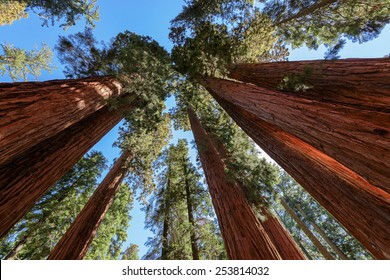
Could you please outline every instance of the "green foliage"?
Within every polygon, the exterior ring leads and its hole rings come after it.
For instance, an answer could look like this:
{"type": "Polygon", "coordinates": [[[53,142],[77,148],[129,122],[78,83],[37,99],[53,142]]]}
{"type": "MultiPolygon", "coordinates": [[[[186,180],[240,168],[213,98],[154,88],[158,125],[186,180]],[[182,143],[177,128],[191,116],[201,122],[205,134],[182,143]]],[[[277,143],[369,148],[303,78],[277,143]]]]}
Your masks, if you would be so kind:
{"type": "MultiPolygon", "coordinates": [[[[298,204],[304,211],[310,220],[319,226],[344,254],[348,256],[349,259],[372,259],[371,255],[367,252],[359,242],[354,238],[320,205],[296,182],[284,171],[280,171],[280,181],[275,187],[278,196],[282,196],[289,204],[293,208],[298,204]]],[[[294,239],[298,241],[314,259],[319,259],[323,258],[319,252],[292,219],[277,201],[274,204],[275,209],[288,230],[292,233],[294,239]]],[[[323,239],[307,221],[301,217],[314,234],[316,235],[319,240],[323,239]]],[[[322,244],[327,247],[328,251],[337,259],[337,255],[332,250],[323,240],[322,244]]],[[[298,211],[296,215],[301,215],[298,211]]]]}
{"type": "Polygon", "coordinates": [[[287,42],[292,44],[293,48],[297,48],[305,44],[308,48],[312,48],[316,49],[320,44],[325,44],[332,48],[338,44],[340,49],[343,38],[362,43],[376,38],[384,27],[390,20],[390,0],[357,0],[335,1],[321,1],[309,0],[299,1],[289,0],[287,1],[277,0],[266,1],[264,10],[272,19],[274,23],[278,28],[277,32],[282,39],[287,42]]]}
{"type": "Polygon", "coordinates": [[[0,0],[0,26],[3,25],[11,25],[14,21],[19,20],[23,18],[27,18],[28,17],[28,13],[26,13],[27,4],[23,2],[19,2],[11,0],[0,0]]]}
{"type": "MultiPolygon", "coordinates": [[[[123,90],[133,96],[131,100],[137,99],[136,108],[132,108],[128,117],[134,125],[147,125],[152,126],[161,120],[161,113],[164,108],[163,102],[172,89],[173,85],[174,72],[171,67],[170,57],[167,51],[163,48],[154,40],[146,36],[140,36],[134,33],[127,31],[118,34],[108,45],[104,44],[99,45],[93,35],[90,29],[66,37],[61,37],[56,47],[59,54],[59,58],[62,63],[66,64],[65,71],[65,75],[70,78],[109,75],[115,75],[123,85],[123,90]],[[142,119],[136,119],[142,117],[148,119],[147,123],[142,119]]],[[[118,104],[118,100],[111,100],[110,103],[114,109],[123,103],[118,104]]]]}
{"type": "Polygon", "coordinates": [[[119,260],[121,253],[121,248],[127,237],[127,232],[131,218],[130,213],[133,206],[133,196],[129,186],[126,184],[122,184],[103,220],[99,227],[95,237],[92,242],[85,259],[96,260],[119,260]]]}
{"type": "Polygon", "coordinates": [[[9,234],[2,240],[1,255],[3,258],[17,243],[22,242],[23,246],[22,250],[18,253],[17,258],[22,259],[45,259],[58,241],[63,235],[86,203],[96,187],[97,179],[101,174],[105,167],[106,160],[100,152],[91,152],[82,159],[45,194],[17,225],[16,224],[9,234]]]}
{"type": "Polygon", "coordinates": [[[50,65],[52,57],[52,53],[51,49],[47,46],[43,44],[40,50],[27,51],[23,49],[20,49],[9,44],[0,44],[0,45],[4,54],[0,54],[0,75],[5,75],[7,72],[12,79],[12,80],[16,80],[20,79],[27,80],[28,75],[33,75],[36,79],[40,74],[42,70],[51,71],[53,67],[50,65]]]}
{"type": "Polygon", "coordinates": [[[139,260],[139,249],[138,245],[131,243],[128,248],[124,251],[122,256],[122,260],[139,260]]]}
{"type": "Polygon", "coordinates": [[[200,182],[201,177],[188,158],[188,151],[187,142],[183,139],[178,141],[178,145],[172,145],[167,148],[158,159],[155,164],[157,187],[146,209],[146,226],[151,229],[155,236],[149,239],[147,244],[150,248],[145,258],[148,259],[192,259],[190,234],[194,231],[196,238],[196,244],[199,249],[199,254],[201,259],[215,259],[226,258],[222,241],[213,220],[214,215],[211,209],[211,203],[207,192],[200,182]],[[194,219],[194,226],[189,222],[188,207],[192,208],[194,219]],[[186,190],[187,186],[189,190],[189,196],[188,198],[186,190]],[[163,249],[163,244],[166,244],[167,248],[163,249]]]}
{"type": "Polygon", "coordinates": [[[175,45],[172,51],[172,58],[178,71],[192,78],[196,78],[204,75],[218,76],[226,74],[226,66],[233,63],[284,60],[287,54],[287,50],[274,35],[274,28],[268,16],[263,14],[249,1],[240,0],[238,1],[190,1],[180,14],[173,20],[170,34],[170,38],[175,45]]]}
{"type": "Polygon", "coordinates": [[[87,25],[94,27],[94,22],[99,20],[99,9],[96,5],[96,0],[14,0],[12,1],[27,4],[28,9],[32,10],[35,13],[43,20],[43,25],[47,26],[50,24],[54,25],[56,21],[61,22],[60,26],[66,29],[71,26],[75,25],[77,21],[84,17],[86,21],[87,25]]]}

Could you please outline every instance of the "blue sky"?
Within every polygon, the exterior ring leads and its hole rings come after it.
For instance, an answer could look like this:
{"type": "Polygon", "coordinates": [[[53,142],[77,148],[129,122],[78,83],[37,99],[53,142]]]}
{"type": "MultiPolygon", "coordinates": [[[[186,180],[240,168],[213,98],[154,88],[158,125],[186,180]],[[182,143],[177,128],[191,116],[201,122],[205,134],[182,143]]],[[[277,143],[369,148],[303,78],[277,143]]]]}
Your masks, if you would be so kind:
{"type": "MultiPolygon", "coordinates": [[[[174,0],[151,0],[146,2],[135,0],[112,0],[110,1],[98,1],[100,8],[100,21],[96,23],[94,34],[99,41],[108,41],[118,33],[127,30],[152,37],[169,51],[172,45],[168,39],[169,23],[180,11],[184,1],[174,0]]],[[[10,26],[0,26],[0,43],[10,43],[18,47],[30,50],[36,47],[40,47],[41,43],[45,43],[53,49],[59,35],[64,36],[84,30],[84,21],[80,21],[74,26],[65,31],[57,26],[42,27],[42,22],[35,14],[30,14],[29,18],[16,22],[10,26]]],[[[342,58],[363,57],[382,57],[390,53],[389,47],[390,43],[390,29],[388,25],[378,38],[362,45],[349,42],[341,52],[342,58]]],[[[144,214],[139,209],[139,205],[136,203],[133,211],[131,225],[128,232],[129,236],[127,243],[132,242],[140,246],[140,256],[144,255],[147,249],[144,244],[151,232],[144,230],[144,214]]],[[[119,155],[119,151],[111,147],[117,136],[117,126],[100,141],[93,149],[101,150],[108,159],[110,164],[119,155]]],[[[322,59],[325,49],[321,46],[318,51],[310,51],[305,48],[291,51],[290,60],[322,59]]],[[[62,67],[54,56],[53,63],[57,68],[51,74],[44,72],[38,80],[63,79],[62,67]]],[[[178,138],[186,138],[191,141],[193,135],[189,132],[175,132],[172,142],[176,142],[178,138]]],[[[10,81],[9,77],[0,77],[0,82],[10,81]]],[[[171,98],[167,104],[168,108],[174,104],[171,98]]]]}

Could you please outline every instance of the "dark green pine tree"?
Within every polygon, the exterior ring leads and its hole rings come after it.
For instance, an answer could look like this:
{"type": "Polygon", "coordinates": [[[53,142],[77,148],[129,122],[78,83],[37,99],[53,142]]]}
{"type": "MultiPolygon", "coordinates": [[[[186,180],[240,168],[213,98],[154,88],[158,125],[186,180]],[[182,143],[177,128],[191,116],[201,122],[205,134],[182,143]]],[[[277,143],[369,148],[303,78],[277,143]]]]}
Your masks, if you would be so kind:
{"type": "Polygon", "coordinates": [[[1,252],[2,258],[35,259],[45,259],[56,243],[59,240],[78,213],[82,208],[97,185],[97,181],[105,167],[106,160],[100,152],[91,152],[82,159],[41,198],[31,210],[10,232],[2,241],[1,252]]]}
{"type": "Polygon", "coordinates": [[[179,140],[178,145],[172,145],[166,149],[156,163],[155,168],[158,173],[157,178],[158,186],[146,210],[147,214],[146,222],[146,226],[154,232],[155,236],[149,239],[147,244],[150,248],[145,258],[148,259],[215,259],[226,258],[221,239],[213,220],[213,215],[211,208],[210,198],[200,182],[201,177],[194,166],[191,163],[188,156],[188,148],[185,140],[179,140]]]}
{"type": "MultiPolygon", "coordinates": [[[[349,259],[372,259],[372,257],[357,240],[353,237],[321,206],[292,178],[285,171],[280,171],[280,181],[274,188],[280,197],[284,199],[311,231],[320,241],[321,243],[336,260],[342,258],[339,253],[326,242],[324,236],[330,239],[333,244],[349,259]],[[316,228],[316,226],[320,228],[320,233],[316,228]]],[[[274,207],[283,222],[290,231],[299,244],[304,248],[313,259],[322,259],[323,257],[319,251],[307,237],[302,230],[290,216],[284,207],[279,203],[274,203],[274,207]]]]}

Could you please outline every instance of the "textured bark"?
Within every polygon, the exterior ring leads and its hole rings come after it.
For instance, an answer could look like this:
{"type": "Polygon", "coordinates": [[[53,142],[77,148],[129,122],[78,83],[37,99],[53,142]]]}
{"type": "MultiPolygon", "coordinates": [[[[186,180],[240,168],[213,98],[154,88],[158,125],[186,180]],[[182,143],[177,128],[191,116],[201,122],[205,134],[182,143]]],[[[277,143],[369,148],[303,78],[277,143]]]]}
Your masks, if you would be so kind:
{"type": "Polygon", "coordinates": [[[203,167],[212,200],[217,217],[227,253],[229,259],[282,259],[275,247],[248,203],[242,190],[232,182],[228,180],[225,171],[225,166],[215,147],[192,110],[188,110],[191,126],[198,149],[199,156],[203,167]]]}
{"type": "Polygon", "coordinates": [[[66,129],[62,132],[42,142],[31,149],[28,153],[18,157],[6,165],[0,167],[0,237],[4,236],[18,220],[22,218],[40,197],[75,164],[91,148],[122,119],[122,115],[118,112],[109,111],[108,108],[103,108],[92,115],[66,129]]]}
{"type": "Polygon", "coordinates": [[[332,249],[339,257],[339,258],[344,260],[348,260],[348,258],[338,247],[326,234],[317,224],[311,221],[307,216],[304,210],[297,204],[295,207],[306,221],[311,225],[313,226],[313,227],[324,240],[332,249]]]}
{"type": "Polygon", "coordinates": [[[213,78],[205,78],[202,82],[214,97],[223,99],[250,113],[254,114],[257,118],[278,126],[283,130],[301,139],[364,177],[372,184],[390,193],[389,175],[390,165],[390,113],[382,112],[374,112],[370,110],[356,108],[348,106],[294,96],[277,91],[268,90],[254,85],[213,78]]]}
{"type": "Polygon", "coordinates": [[[217,98],[218,102],[247,134],[303,187],[326,209],[358,240],[378,259],[390,259],[390,195],[382,190],[373,186],[362,177],[333,159],[299,139],[275,126],[259,119],[255,116],[238,108],[232,104],[217,98]]]}
{"type": "Polygon", "coordinates": [[[363,109],[370,110],[374,112],[390,112],[390,84],[389,80],[390,74],[390,58],[369,58],[367,59],[316,60],[300,61],[291,61],[251,64],[240,64],[231,66],[229,77],[240,81],[254,84],[261,87],[273,90],[277,89],[283,78],[291,74],[302,75],[306,69],[311,69],[311,74],[305,76],[304,80],[306,84],[313,87],[305,91],[289,92],[284,92],[293,96],[299,96],[330,103],[347,105],[359,109],[363,109]]]}
{"type": "Polygon", "coordinates": [[[317,238],[306,225],[299,217],[283,198],[280,199],[282,205],[286,210],[294,221],[298,224],[299,228],[301,228],[308,238],[311,240],[314,245],[320,252],[324,257],[324,258],[328,260],[333,260],[334,258],[333,257],[317,238]]]}
{"type": "Polygon", "coordinates": [[[93,78],[70,80],[58,80],[42,82],[8,83],[0,83],[0,165],[4,164],[10,161],[15,157],[22,154],[32,147],[44,140],[53,136],[81,120],[89,116],[104,106],[107,98],[119,96],[122,87],[114,77],[99,77],[93,78]]]}
{"type": "MultiPolygon", "coordinates": [[[[266,220],[259,220],[265,231],[268,235],[281,256],[283,260],[302,260],[306,258],[295,241],[291,235],[277,217],[276,217],[265,207],[261,207],[261,214],[266,220]]],[[[210,138],[213,142],[214,146],[217,150],[220,156],[225,163],[232,163],[233,160],[228,151],[221,141],[218,138],[211,134],[209,134],[210,138]]],[[[243,190],[245,189],[243,183],[236,180],[236,184],[243,190]]],[[[258,199],[263,200],[263,198],[261,197],[258,199]]]]}
{"type": "Polygon", "coordinates": [[[199,251],[196,240],[195,227],[195,222],[193,212],[193,207],[191,198],[190,185],[188,179],[188,168],[187,164],[184,164],[183,169],[184,169],[185,181],[186,200],[187,204],[188,220],[191,226],[190,235],[192,254],[193,260],[199,260],[199,251]]]}
{"type": "Polygon", "coordinates": [[[84,258],[88,251],[88,249],[104,217],[112,203],[116,194],[118,191],[127,172],[128,167],[127,162],[132,156],[131,151],[126,151],[119,157],[104,179],[90,198],[87,203],[72,224],[47,258],[50,260],[80,260],[84,258]]]}
{"type": "Polygon", "coordinates": [[[168,236],[170,228],[170,205],[168,192],[170,191],[171,185],[170,181],[171,175],[171,164],[170,155],[168,155],[168,161],[167,166],[168,164],[167,177],[167,184],[165,188],[164,195],[164,216],[163,223],[162,242],[161,259],[164,260],[168,260],[169,247],[169,243],[168,236]]]}
{"type": "Polygon", "coordinates": [[[262,209],[262,213],[266,218],[266,220],[261,222],[265,230],[270,238],[277,249],[283,260],[302,260],[306,259],[303,253],[291,235],[286,229],[277,217],[274,216],[267,208],[263,207],[262,209]]]}

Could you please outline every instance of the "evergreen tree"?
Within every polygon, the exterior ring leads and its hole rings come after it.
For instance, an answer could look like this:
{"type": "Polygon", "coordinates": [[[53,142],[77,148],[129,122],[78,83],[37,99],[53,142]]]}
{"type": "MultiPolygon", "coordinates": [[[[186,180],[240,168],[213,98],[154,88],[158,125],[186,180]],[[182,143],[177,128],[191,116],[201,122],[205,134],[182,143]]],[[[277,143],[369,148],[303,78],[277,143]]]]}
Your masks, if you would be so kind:
{"type": "Polygon", "coordinates": [[[65,232],[85,203],[95,188],[98,178],[105,167],[106,160],[100,152],[91,152],[82,159],[62,178],[46,193],[26,215],[11,231],[7,236],[2,239],[2,248],[1,255],[3,258],[7,254],[11,254],[12,258],[27,259],[45,259],[58,240],[65,232]]]}
{"type": "Polygon", "coordinates": [[[217,231],[213,221],[213,214],[210,207],[210,199],[200,183],[200,175],[190,161],[188,157],[188,151],[187,142],[181,138],[176,146],[172,145],[164,151],[155,164],[156,172],[160,172],[157,178],[158,186],[147,208],[147,212],[146,225],[154,232],[155,236],[149,239],[147,244],[150,248],[145,258],[150,259],[218,259],[224,256],[224,251],[221,243],[221,239],[216,236],[217,231]]]}
{"type": "Polygon", "coordinates": [[[40,74],[42,70],[51,71],[53,67],[50,65],[52,58],[52,52],[50,48],[43,44],[40,50],[27,51],[13,46],[9,44],[0,44],[3,53],[0,56],[0,75],[5,75],[6,73],[10,76],[12,80],[22,79],[26,81],[30,74],[37,78],[40,74]]]}
{"type": "Polygon", "coordinates": [[[130,212],[133,206],[133,196],[129,186],[127,184],[123,184],[120,188],[113,201],[113,202],[103,220],[91,244],[85,259],[98,260],[105,260],[109,259],[116,260],[120,258],[122,245],[127,240],[127,232],[129,227],[129,223],[131,219],[130,212]]]}
{"type": "Polygon", "coordinates": [[[138,245],[131,243],[123,253],[122,256],[122,260],[139,260],[139,249],[138,245]]]}
{"type": "Polygon", "coordinates": [[[14,21],[19,20],[23,18],[27,18],[28,17],[28,13],[26,13],[27,4],[25,2],[21,2],[10,0],[1,0],[0,3],[0,26],[3,25],[7,25],[5,24],[11,25],[14,21]]]}
{"type": "MultiPolygon", "coordinates": [[[[99,8],[96,4],[96,0],[24,0],[0,0],[0,7],[4,6],[13,8],[18,7],[17,11],[21,12],[23,7],[23,15],[30,10],[38,15],[43,21],[43,25],[47,26],[50,24],[54,25],[56,21],[60,22],[60,26],[65,28],[75,25],[77,21],[84,17],[88,25],[94,27],[94,22],[99,20],[99,8]]],[[[10,24],[18,18],[12,17],[14,18],[9,19],[7,23],[10,24]]]]}
{"type": "MultiPolygon", "coordinates": [[[[281,181],[276,186],[276,190],[281,197],[288,198],[288,203],[290,207],[294,207],[296,212],[305,223],[321,242],[335,258],[339,258],[336,252],[327,244],[323,238],[309,222],[312,221],[321,228],[329,239],[350,259],[371,259],[372,257],[362,246],[357,240],[353,237],[322,207],[296,182],[285,172],[281,170],[281,181]],[[297,205],[306,213],[304,217],[298,210],[297,205]]],[[[317,249],[311,245],[307,238],[303,236],[302,232],[291,219],[284,209],[279,205],[274,204],[276,209],[282,220],[291,231],[294,237],[299,240],[309,253],[309,254],[315,258],[321,258],[318,254],[317,249]]]]}

